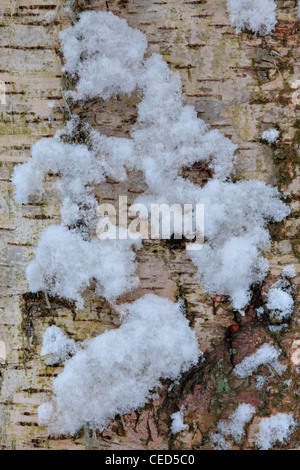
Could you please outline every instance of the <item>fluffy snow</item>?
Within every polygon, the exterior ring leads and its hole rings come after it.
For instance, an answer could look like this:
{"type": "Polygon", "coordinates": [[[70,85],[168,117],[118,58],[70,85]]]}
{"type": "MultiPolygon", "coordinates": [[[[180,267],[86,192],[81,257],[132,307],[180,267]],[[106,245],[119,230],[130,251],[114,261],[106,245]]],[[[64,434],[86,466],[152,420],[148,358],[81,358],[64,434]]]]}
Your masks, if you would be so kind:
{"type": "Polygon", "coordinates": [[[239,405],[237,409],[229,416],[228,420],[222,420],[218,422],[217,429],[217,433],[211,434],[211,438],[216,445],[216,449],[228,450],[230,447],[230,442],[225,439],[231,435],[235,442],[239,443],[244,435],[245,433],[244,428],[246,424],[250,422],[256,410],[254,406],[245,403],[239,405]]]}
{"type": "Polygon", "coordinates": [[[295,431],[297,424],[296,420],[294,418],[292,413],[288,414],[284,413],[278,413],[268,418],[264,418],[260,421],[259,430],[257,435],[255,444],[259,449],[263,450],[267,450],[272,448],[277,441],[281,443],[281,444],[285,444],[290,435],[295,431]]]}
{"type": "Polygon", "coordinates": [[[256,383],[257,381],[256,387],[258,390],[262,390],[262,389],[264,385],[267,381],[267,378],[263,376],[259,375],[257,375],[256,378],[256,383]]]}
{"type": "Polygon", "coordinates": [[[227,7],[229,12],[232,25],[236,26],[238,32],[240,32],[246,28],[256,33],[264,35],[270,34],[275,27],[277,22],[276,17],[276,4],[274,0],[227,0],[227,7]]]}
{"type": "Polygon", "coordinates": [[[31,292],[46,291],[53,295],[77,302],[78,307],[83,307],[83,299],[81,293],[89,286],[92,279],[96,282],[96,292],[110,301],[135,287],[139,284],[139,280],[135,274],[135,255],[132,249],[133,246],[139,247],[140,241],[128,239],[124,240],[103,240],[93,239],[89,241],[84,241],[80,235],[61,226],[51,226],[45,230],[41,237],[36,253],[35,259],[30,263],[26,270],[26,274],[31,292]]]}
{"type": "Polygon", "coordinates": [[[264,308],[262,307],[260,307],[255,310],[258,317],[261,317],[264,313],[264,308]]]}
{"type": "MultiPolygon", "coordinates": [[[[250,293],[249,286],[254,283],[262,281],[267,273],[268,269],[268,263],[261,255],[258,247],[260,239],[262,245],[266,244],[268,237],[267,233],[263,230],[255,230],[253,229],[251,233],[234,237],[232,236],[221,244],[217,243],[206,243],[200,252],[192,252],[191,256],[194,263],[199,269],[199,279],[208,291],[230,296],[232,300],[232,304],[235,309],[241,309],[247,304],[250,298],[250,293]]],[[[220,239],[221,232],[217,237],[220,239]]]]}
{"type": "MultiPolygon", "coordinates": [[[[172,72],[161,56],[155,54],[143,61],[147,41],[141,33],[128,27],[126,22],[108,13],[84,12],[77,24],[62,33],[62,41],[67,70],[78,77],[76,97],[81,99],[101,96],[107,98],[120,92],[131,93],[136,86],[141,96],[141,101],[138,105],[138,117],[129,139],[119,139],[100,135],[85,125],[85,130],[88,135],[88,145],[64,143],[64,133],[71,136],[78,124],[75,117],[66,130],[58,134],[52,139],[45,139],[35,144],[30,162],[16,169],[13,179],[16,186],[16,198],[18,202],[28,202],[32,197],[42,194],[42,181],[47,172],[59,173],[61,178],[59,186],[62,199],[62,224],[80,233],[85,239],[94,227],[96,200],[93,191],[93,186],[102,182],[106,175],[122,181],[127,177],[126,170],[142,170],[149,190],[134,201],[149,206],[153,204],[205,204],[205,232],[206,242],[201,251],[193,251],[191,256],[199,272],[199,280],[206,290],[231,297],[234,308],[242,309],[250,299],[250,286],[263,280],[268,270],[268,262],[263,256],[263,250],[270,239],[266,227],[269,221],[280,221],[288,215],[289,209],[280,199],[280,192],[262,182],[256,181],[231,182],[231,175],[234,171],[234,154],[236,146],[218,131],[208,129],[204,122],[198,118],[194,108],[183,104],[179,74],[172,72]],[[203,187],[196,186],[181,176],[182,168],[200,161],[209,166],[213,172],[213,178],[203,187]],[[130,76],[126,81],[116,69],[130,76]],[[93,41],[86,40],[93,31],[93,41]]],[[[78,298],[78,289],[86,287],[90,273],[83,281],[77,281],[74,295],[78,298]]],[[[59,296],[64,288],[56,292],[59,296]]],[[[69,271],[66,265],[65,274],[69,271]]]]}
{"type": "Polygon", "coordinates": [[[294,308],[294,304],[293,297],[287,292],[280,288],[273,287],[269,290],[267,294],[267,301],[266,306],[271,312],[271,318],[275,320],[282,320],[290,317],[293,312],[294,308]]]}
{"type": "Polygon", "coordinates": [[[55,326],[50,326],[46,331],[43,336],[43,346],[41,352],[41,356],[47,356],[44,362],[48,365],[60,364],[62,362],[63,362],[73,355],[78,351],[78,347],[75,341],[69,338],[65,332],[59,328],[55,326]]]}
{"type": "Polygon", "coordinates": [[[143,73],[140,78],[139,85],[143,91],[143,99],[138,106],[138,120],[132,132],[132,136],[135,142],[137,166],[144,171],[145,177],[153,193],[162,194],[160,184],[166,176],[168,182],[180,175],[183,166],[188,166],[198,161],[206,161],[214,171],[214,177],[225,181],[233,171],[234,152],[236,147],[230,140],[226,138],[217,130],[209,131],[202,120],[197,118],[195,108],[183,104],[180,75],[172,72],[161,56],[155,54],[145,61],[143,73]]]}
{"type": "Polygon", "coordinates": [[[197,362],[200,354],[195,333],[189,327],[188,321],[183,314],[180,305],[154,295],[146,295],[133,303],[122,306],[121,313],[123,322],[120,328],[106,332],[89,342],[87,346],[66,362],[64,370],[54,381],[54,404],[47,403],[39,407],[39,425],[48,425],[50,432],[54,434],[69,433],[74,434],[86,424],[91,428],[103,430],[116,414],[122,415],[143,406],[151,395],[150,391],[160,386],[160,379],[175,379],[197,362]]]}
{"type": "Polygon", "coordinates": [[[277,142],[280,135],[280,132],[276,129],[270,129],[262,133],[262,139],[267,141],[269,144],[277,142]]]}
{"type": "Polygon", "coordinates": [[[245,358],[234,368],[233,372],[237,377],[242,379],[251,376],[256,369],[262,365],[268,365],[272,367],[277,373],[281,374],[286,368],[286,367],[280,364],[278,360],[281,353],[281,351],[269,344],[265,343],[253,354],[245,358]]]}
{"type": "Polygon", "coordinates": [[[172,421],[171,428],[171,432],[172,434],[176,434],[186,429],[187,427],[188,426],[184,424],[184,407],[183,407],[177,412],[172,414],[171,417],[172,421]]]}

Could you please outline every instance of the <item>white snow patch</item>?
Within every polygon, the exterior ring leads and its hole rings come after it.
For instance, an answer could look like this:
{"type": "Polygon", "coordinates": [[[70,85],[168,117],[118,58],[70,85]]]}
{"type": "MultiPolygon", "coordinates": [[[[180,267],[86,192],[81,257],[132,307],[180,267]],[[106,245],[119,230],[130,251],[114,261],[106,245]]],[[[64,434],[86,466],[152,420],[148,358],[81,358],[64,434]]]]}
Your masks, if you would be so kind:
{"type": "Polygon", "coordinates": [[[291,264],[289,265],[288,265],[283,268],[282,275],[285,278],[292,278],[296,277],[296,273],[295,266],[291,264]]]}
{"type": "Polygon", "coordinates": [[[281,353],[281,351],[277,349],[273,346],[267,343],[265,343],[253,354],[245,358],[234,368],[233,373],[238,377],[242,379],[251,376],[256,369],[262,365],[270,365],[277,373],[281,374],[286,368],[286,367],[280,364],[278,360],[281,353]]]}
{"type": "Polygon", "coordinates": [[[267,141],[269,144],[277,142],[280,135],[280,132],[276,129],[270,129],[262,133],[262,139],[267,141]]]}
{"type": "Polygon", "coordinates": [[[176,434],[186,429],[187,427],[188,426],[184,424],[184,407],[181,407],[180,411],[177,412],[172,414],[171,417],[172,421],[171,428],[171,432],[172,434],[176,434]]]}
{"type": "Polygon", "coordinates": [[[139,280],[135,273],[135,254],[132,249],[133,246],[140,247],[140,241],[128,239],[124,240],[103,240],[93,239],[89,241],[84,241],[80,235],[61,226],[51,226],[46,229],[42,235],[37,248],[35,258],[26,269],[26,273],[31,292],[46,291],[52,294],[72,301],[76,301],[79,308],[83,308],[83,299],[81,293],[89,286],[92,279],[96,282],[96,292],[111,301],[122,294],[134,288],[139,284],[139,280]]]}
{"type": "Polygon", "coordinates": [[[283,444],[285,444],[290,435],[296,430],[297,422],[294,418],[292,413],[288,414],[284,413],[278,413],[268,418],[264,418],[260,421],[259,430],[256,439],[256,445],[259,449],[263,450],[267,450],[272,448],[277,441],[283,444]]]}
{"type": "Polygon", "coordinates": [[[147,42],[145,37],[140,31],[130,28],[125,20],[118,17],[110,12],[90,12],[82,13],[78,22],[72,27],[60,33],[63,54],[66,61],[64,70],[71,74],[78,76],[77,91],[68,93],[72,98],[78,100],[85,100],[99,97],[106,99],[119,94],[130,93],[136,88],[140,62],[143,58],[147,47],[147,42]]]}
{"type": "Polygon", "coordinates": [[[261,375],[257,375],[256,378],[256,383],[257,381],[256,387],[258,390],[262,390],[262,389],[264,385],[267,381],[267,378],[261,375]]]}
{"type": "Polygon", "coordinates": [[[268,327],[271,332],[275,332],[275,333],[280,331],[288,326],[288,325],[284,323],[280,325],[271,325],[268,327]]]}
{"type": "Polygon", "coordinates": [[[232,436],[235,442],[239,443],[245,433],[244,429],[245,425],[251,420],[256,410],[254,406],[245,403],[239,405],[237,409],[229,416],[228,420],[222,420],[218,422],[217,429],[217,433],[211,434],[211,438],[214,442],[216,444],[216,448],[221,450],[226,450],[230,448],[230,441],[226,440],[226,437],[232,436]]]}
{"type": "Polygon", "coordinates": [[[45,404],[39,407],[39,425],[48,425],[51,433],[58,434],[75,433],[86,424],[91,428],[103,430],[116,414],[122,415],[143,406],[150,395],[150,391],[160,386],[160,379],[170,378],[174,380],[196,363],[200,355],[196,335],[189,327],[188,321],[182,313],[180,305],[154,295],[147,295],[131,304],[123,305],[121,309],[122,325],[117,329],[108,331],[89,342],[87,346],[66,362],[64,370],[54,381],[54,404],[45,404]]]}
{"type": "Polygon", "coordinates": [[[294,308],[294,301],[292,296],[287,292],[280,288],[274,287],[268,291],[267,296],[267,301],[266,306],[271,312],[271,320],[282,320],[290,317],[293,312],[294,308]]]}
{"type": "MultiPolygon", "coordinates": [[[[110,176],[119,181],[127,180],[127,170],[141,170],[149,190],[135,200],[149,205],[156,203],[204,204],[206,242],[201,252],[192,252],[192,258],[199,271],[199,279],[207,290],[231,297],[234,308],[242,309],[249,300],[251,284],[264,280],[269,264],[263,256],[263,250],[269,240],[267,225],[270,221],[281,221],[291,212],[282,201],[278,190],[258,181],[232,182],[236,146],[216,130],[210,131],[191,106],[184,105],[179,74],[172,72],[161,56],[155,54],[144,60],[147,43],[144,35],[128,26],[126,22],[109,13],[89,11],[82,14],[75,25],[61,33],[62,47],[65,58],[65,71],[78,79],[75,91],[68,93],[73,100],[104,99],[137,90],[142,101],[137,105],[138,117],[127,140],[100,135],[74,116],[65,128],[50,139],[43,139],[33,146],[31,161],[15,169],[13,181],[16,186],[16,201],[25,203],[43,195],[43,181],[50,172],[60,176],[58,188],[62,199],[61,225],[48,228],[41,237],[34,261],[26,268],[31,291],[43,290],[76,302],[79,307],[83,306],[82,293],[92,281],[96,283],[96,292],[112,302],[120,295],[137,286],[134,249],[141,242],[130,240],[99,240],[95,238],[97,200],[93,188],[110,176]],[[182,167],[201,161],[212,170],[213,177],[205,186],[199,187],[182,177],[182,167]],[[85,144],[70,144],[79,128],[87,137],[85,144]]],[[[175,380],[199,359],[199,352],[196,339],[178,305],[149,294],[120,310],[123,322],[119,329],[106,332],[78,349],[70,360],[65,356],[73,354],[73,343],[55,330],[46,334],[44,349],[52,354],[56,343],[58,360],[66,360],[65,371],[54,380],[55,403],[42,405],[39,409],[39,424],[47,424],[54,434],[75,433],[84,425],[102,430],[117,413],[121,415],[144,405],[154,388],[159,387],[161,377],[175,380]]],[[[254,370],[264,360],[280,372],[284,369],[277,361],[280,352],[265,344],[264,358],[254,357],[254,370]]],[[[242,408],[230,422],[230,430],[234,439],[240,439],[247,409],[242,408]]],[[[239,27],[255,25],[255,30],[267,33],[272,24],[261,15],[252,23],[244,14],[239,27]]],[[[253,370],[253,360],[246,359],[246,371],[253,370]]],[[[245,374],[245,367],[235,368],[241,374],[245,374]]],[[[220,440],[225,425],[220,424],[220,440]]]]}
{"type": "Polygon", "coordinates": [[[229,12],[232,25],[236,26],[238,32],[240,32],[246,28],[254,32],[264,35],[270,34],[273,30],[277,22],[276,17],[276,4],[274,0],[227,0],[227,7],[229,12]]]}
{"type": "Polygon", "coordinates": [[[50,326],[46,331],[43,336],[43,346],[41,352],[41,356],[50,356],[45,359],[45,363],[48,365],[58,364],[65,361],[73,355],[78,351],[78,347],[75,341],[69,338],[65,332],[61,329],[55,326],[50,326]]]}

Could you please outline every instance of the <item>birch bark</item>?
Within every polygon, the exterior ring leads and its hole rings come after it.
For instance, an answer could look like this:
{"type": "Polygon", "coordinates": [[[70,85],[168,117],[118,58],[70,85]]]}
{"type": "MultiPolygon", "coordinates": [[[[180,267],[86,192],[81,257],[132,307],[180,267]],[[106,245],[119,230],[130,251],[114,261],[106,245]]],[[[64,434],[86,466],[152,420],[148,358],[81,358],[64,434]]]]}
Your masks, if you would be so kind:
{"type": "MultiPolygon", "coordinates": [[[[273,238],[270,255],[270,273],[261,292],[256,292],[238,335],[230,337],[227,330],[236,318],[226,299],[220,296],[205,295],[196,281],[194,268],[186,252],[158,241],[145,244],[138,254],[140,287],[119,301],[131,300],[150,292],[175,300],[181,298],[186,303],[188,317],[199,338],[199,345],[206,355],[205,363],[184,376],[180,384],[168,393],[168,382],[160,391],[160,397],[138,413],[116,418],[106,431],[97,437],[102,449],[210,449],[209,433],[215,431],[218,420],[234,410],[234,405],[244,401],[264,407],[265,415],[279,411],[294,412],[297,408],[295,391],[300,352],[298,297],[292,323],[283,335],[272,335],[264,321],[255,318],[255,302],[278,277],[283,266],[294,263],[297,273],[295,284],[299,285],[299,231],[297,218],[299,211],[300,78],[299,65],[300,54],[299,25],[295,12],[296,1],[278,1],[278,23],[273,34],[264,38],[245,33],[238,36],[230,25],[225,0],[197,1],[110,0],[75,3],[77,8],[112,11],[146,34],[149,44],[149,53],[159,52],[174,70],[179,70],[187,103],[194,105],[200,117],[212,127],[219,129],[238,145],[237,178],[263,180],[280,187],[282,191],[291,195],[292,213],[285,224],[271,227],[273,238]],[[232,379],[231,366],[265,342],[278,343],[285,354],[283,363],[289,366],[284,378],[275,377],[269,391],[257,389],[254,382],[232,379]],[[182,406],[186,406],[185,422],[189,427],[177,436],[170,436],[170,416],[182,406]],[[262,132],[271,126],[280,126],[281,137],[276,151],[260,142],[262,132]],[[290,386],[282,383],[290,379],[290,386]]],[[[59,199],[54,189],[55,177],[49,178],[45,199],[39,204],[15,205],[11,180],[14,165],[29,160],[31,145],[42,137],[51,136],[69,119],[62,93],[61,58],[59,52],[58,31],[71,25],[70,16],[60,8],[59,0],[0,0],[0,179],[1,183],[0,226],[1,243],[0,252],[0,448],[80,449],[97,447],[94,436],[87,430],[75,438],[68,436],[58,439],[49,438],[46,429],[37,426],[37,406],[51,398],[52,380],[62,369],[45,366],[39,354],[43,332],[51,323],[63,327],[73,338],[84,339],[119,326],[119,319],[108,303],[94,295],[92,287],[86,293],[85,309],[75,313],[73,306],[57,298],[50,298],[51,310],[43,294],[29,294],[25,270],[44,228],[59,222],[59,199]],[[44,18],[53,12],[53,22],[46,24],[44,18]]],[[[72,111],[107,135],[126,136],[135,120],[137,96],[104,102],[98,100],[72,111]]],[[[140,174],[132,173],[126,183],[106,182],[99,190],[103,201],[116,201],[118,194],[127,195],[130,204],[144,188],[140,174]]],[[[255,418],[248,430],[248,440],[240,446],[252,450],[259,418],[255,418]]],[[[204,169],[194,167],[184,171],[195,182],[203,179],[204,169]]],[[[289,444],[290,449],[297,447],[295,434],[289,444]]]]}

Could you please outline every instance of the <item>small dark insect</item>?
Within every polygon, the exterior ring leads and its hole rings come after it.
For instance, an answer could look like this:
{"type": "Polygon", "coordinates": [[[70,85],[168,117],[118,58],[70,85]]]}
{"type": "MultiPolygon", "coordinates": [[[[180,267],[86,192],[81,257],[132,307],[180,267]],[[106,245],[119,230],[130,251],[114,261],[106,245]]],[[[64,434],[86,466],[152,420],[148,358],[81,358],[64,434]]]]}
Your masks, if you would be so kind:
{"type": "Polygon", "coordinates": [[[236,333],[238,332],[240,328],[239,324],[233,324],[235,325],[231,325],[229,328],[230,332],[232,333],[236,333]]]}

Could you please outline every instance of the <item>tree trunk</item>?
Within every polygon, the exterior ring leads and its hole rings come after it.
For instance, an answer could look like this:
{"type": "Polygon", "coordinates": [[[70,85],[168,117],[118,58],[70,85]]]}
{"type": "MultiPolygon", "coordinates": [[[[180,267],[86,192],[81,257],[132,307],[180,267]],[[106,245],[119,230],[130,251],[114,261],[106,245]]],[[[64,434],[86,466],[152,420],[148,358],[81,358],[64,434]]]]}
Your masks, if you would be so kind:
{"type": "MultiPolygon", "coordinates": [[[[292,213],[284,224],[271,224],[272,242],[269,256],[270,272],[262,290],[255,289],[246,317],[240,318],[241,328],[237,335],[230,335],[229,326],[235,322],[235,313],[226,297],[204,294],[196,279],[196,271],[187,252],[177,246],[160,241],[145,243],[137,255],[140,287],[119,299],[119,303],[152,293],[175,300],[183,299],[187,308],[187,315],[198,336],[200,349],[205,353],[205,361],[183,376],[179,384],[168,392],[169,382],[165,381],[157,399],[148,403],[142,410],[124,416],[125,430],[121,417],[117,417],[105,431],[96,435],[102,449],[211,449],[210,433],[215,432],[218,421],[229,415],[239,403],[247,402],[260,406],[260,413],[247,428],[247,437],[238,448],[253,449],[255,432],[261,417],[280,411],[296,413],[296,391],[297,368],[300,364],[300,345],[298,303],[290,325],[284,334],[271,334],[267,321],[256,317],[254,310],[262,299],[266,288],[277,279],[283,266],[294,263],[297,273],[294,283],[299,286],[299,235],[297,224],[299,209],[299,170],[296,165],[299,156],[300,56],[299,24],[296,20],[294,1],[278,1],[278,23],[272,35],[264,37],[245,32],[238,36],[230,25],[225,0],[199,1],[108,0],[85,2],[76,2],[76,13],[81,9],[108,10],[127,20],[129,25],[145,33],[149,42],[148,54],[160,53],[171,68],[180,73],[186,102],[194,106],[201,118],[213,128],[218,129],[238,145],[236,175],[238,179],[260,179],[278,187],[291,195],[292,213]],[[258,390],[255,381],[232,378],[232,366],[266,342],[278,345],[284,352],[282,363],[289,366],[282,377],[274,376],[269,384],[271,388],[258,390]],[[182,406],[186,406],[185,419],[188,429],[175,436],[170,434],[170,416],[182,406]],[[281,136],[276,150],[261,143],[261,133],[271,126],[280,126],[281,136]]],[[[70,117],[61,91],[66,85],[62,79],[58,32],[72,24],[70,17],[60,6],[60,0],[0,0],[0,44],[1,58],[0,83],[5,91],[5,99],[0,100],[1,123],[0,144],[1,213],[0,218],[1,245],[0,354],[0,446],[5,449],[81,449],[96,447],[95,441],[88,432],[56,439],[48,436],[47,429],[37,426],[37,406],[51,399],[53,379],[63,368],[45,366],[40,354],[42,336],[48,325],[57,324],[76,339],[83,340],[120,325],[118,315],[105,300],[96,296],[92,287],[85,293],[85,309],[75,312],[74,306],[58,298],[49,298],[51,309],[43,293],[35,295],[29,293],[25,270],[44,228],[59,222],[59,199],[54,188],[55,176],[49,178],[45,197],[41,203],[18,206],[15,202],[11,177],[15,165],[29,160],[31,145],[42,137],[52,136],[70,117]],[[45,24],[44,18],[51,11],[55,16],[51,23],[45,24]]],[[[71,110],[106,135],[126,137],[135,121],[138,96],[116,100],[96,100],[71,110]]],[[[130,204],[145,187],[140,174],[133,171],[125,184],[108,181],[99,188],[102,200],[116,201],[119,194],[127,195],[130,204]]],[[[193,181],[202,180],[204,170],[195,166],[184,172],[193,181]]],[[[296,432],[287,447],[297,448],[296,432]]]]}

